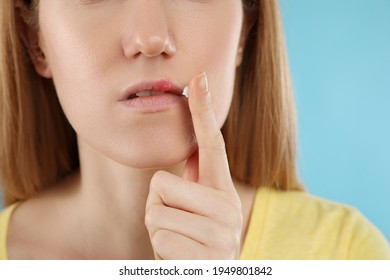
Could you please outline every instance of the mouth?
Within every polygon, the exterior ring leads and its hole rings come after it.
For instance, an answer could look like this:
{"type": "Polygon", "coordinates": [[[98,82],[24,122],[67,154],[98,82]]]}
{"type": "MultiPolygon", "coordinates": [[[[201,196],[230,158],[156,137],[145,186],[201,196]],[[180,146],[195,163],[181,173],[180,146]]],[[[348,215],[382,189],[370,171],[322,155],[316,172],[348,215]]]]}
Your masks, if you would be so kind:
{"type": "Polygon", "coordinates": [[[126,99],[129,100],[134,99],[140,97],[145,97],[154,95],[169,94],[179,95],[179,94],[172,92],[166,91],[165,93],[164,91],[148,90],[149,91],[144,91],[138,92],[134,94],[132,94],[126,99]]]}
{"type": "Polygon", "coordinates": [[[125,91],[120,98],[119,101],[125,101],[145,97],[156,95],[169,94],[181,96],[183,92],[183,87],[181,87],[168,80],[159,80],[155,81],[148,81],[139,83],[132,86],[125,91]]]}

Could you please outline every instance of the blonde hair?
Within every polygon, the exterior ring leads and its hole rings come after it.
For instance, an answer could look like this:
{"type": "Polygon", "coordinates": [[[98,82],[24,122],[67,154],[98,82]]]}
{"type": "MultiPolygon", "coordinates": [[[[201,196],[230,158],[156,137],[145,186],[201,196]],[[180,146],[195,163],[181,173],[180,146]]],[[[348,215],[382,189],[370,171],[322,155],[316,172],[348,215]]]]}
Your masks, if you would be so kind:
{"type": "MultiPolygon", "coordinates": [[[[232,176],[237,180],[253,186],[268,186],[284,190],[303,190],[296,172],[296,124],[295,109],[277,0],[242,0],[247,22],[250,26],[242,64],[237,70],[233,100],[230,112],[222,130],[225,138],[232,176]]],[[[5,191],[5,205],[34,196],[65,177],[78,168],[78,160],[76,136],[65,116],[59,103],[52,80],[42,78],[35,72],[31,57],[20,33],[21,27],[36,24],[37,0],[25,1],[26,8],[15,7],[15,0],[1,0],[0,5],[0,165],[0,175],[5,191]]]]}
{"type": "Polygon", "coordinates": [[[232,176],[240,181],[253,186],[267,186],[282,190],[304,190],[303,186],[299,180],[296,165],[296,149],[297,145],[295,104],[294,100],[283,32],[277,0],[251,0],[243,1],[247,21],[254,21],[249,33],[244,52],[243,62],[237,71],[234,94],[231,108],[226,122],[222,130],[224,134],[231,172],[232,176]]]}
{"type": "Polygon", "coordinates": [[[35,72],[28,52],[19,33],[22,23],[18,13],[22,14],[27,11],[16,11],[14,0],[2,0],[0,6],[0,125],[0,168],[2,184],[5,188],[5,206],[19,200],[24,200],[37,194],[43,189],[51,185],[71,172],[77,165],[77,147],[74,133],[68,123],[59,103],[54,86],[51,80],[44,79],[35,72]]]}

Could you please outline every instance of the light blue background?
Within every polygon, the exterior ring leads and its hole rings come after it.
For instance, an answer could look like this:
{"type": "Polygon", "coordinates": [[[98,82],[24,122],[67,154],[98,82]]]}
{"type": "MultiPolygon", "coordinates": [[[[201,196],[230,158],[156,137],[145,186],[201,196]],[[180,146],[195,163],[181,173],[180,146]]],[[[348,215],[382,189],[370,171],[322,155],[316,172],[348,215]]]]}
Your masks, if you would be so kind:
{"type": "Polygon", "coordinates": [[[390,108],[390,0],[281,0],[281,5],[298,109],[300,150],[299,155],[299,169],[304,182],[311,193],[333,200],[349,204],[357,208],[367,217],[390,239],[390,108]]]}
{"type": "Polygon", "coordinates": [[[351,205],[357,208],[370,220],[390,239],[390,78],[390,0],[280,0],[281,5],[298,110],[299,126],[299,167],[301,176],[310,193],[351,205]]]}

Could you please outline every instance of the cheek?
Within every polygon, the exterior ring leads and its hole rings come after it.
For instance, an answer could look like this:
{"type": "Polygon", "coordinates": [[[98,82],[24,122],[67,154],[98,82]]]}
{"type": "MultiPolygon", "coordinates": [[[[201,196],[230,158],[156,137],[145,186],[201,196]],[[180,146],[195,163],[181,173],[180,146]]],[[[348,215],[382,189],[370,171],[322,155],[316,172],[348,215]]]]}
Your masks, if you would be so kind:
{"type": "Polygon", "coordinates": [[[191,24],[194,29],[190,32],[191,36],[186,39],[191,42],[192,49],[192,53],[195,53],[193,61],[201,61],[202,65],[198,69],[207,73],[209,78],[209,87],[212,95],[213,107],[217,121],[221,128],[225,121],[230,108],[233,93],[236,69],[237,55],[243,21],[243,15],[241,1],[231,1],[228,3],[223,0],[223,9],[222,7],[213,11],[212,15],[209,15],[201,20],[195,21],[191,24]]]}
{"type": "MultiPolygon", "coordinates": [[[[97,35],[98,30],[92,30],[84,25],[80,17],[71,22],[68,15],[64,12],[61,16],[53,17],[55,6],[46,4],[40,7],[40,34],[44,52],[53,74],[53,79],[61,105],[68,119],[79,135],[87,132],[92,134],[104,125],[109,125],[106,116],[111,113],[107,110],[107,106],[115,99],[109,99],[116,94],[111,86],[114,81],[106,74],[110,72],[113,63],[108,60],[110,56],[104,53],[105,50],[115,48],[112,46],[104,46],[108,42],[114,43],[113,33],[111,33],[111,38],[106,34],[97,35]]],[[[101,134],[105,132],[100,131],[101,134]]]]}
{"type": "MultiPolygon", "coordinates": [[[[117,33],[111,31],[116,29],[111,22],[98,25],[94,24],[99,18],[92,19],[84,12],[74,8],[76,0],[69,1],[69,5],[60,2],[63,1],[40,0],[39,13],[40,33],[41,41],[45,55],[48,61],[58,93],[62,103],[66,103],[67,99],[72,100],[76,99],[81,107],[83,100],[89,100],[88,103],[92,100],[96,100],[96,90],[95,85],[105,90],[104,86],[110,84],[106,74],[110,71],[114,64],[111,57],[113,50],[117,49],[115,44],[120,40],[117,33]]],[[[101,22],[105,22],[105,18],[101,18],[101,22]]]]}
{"type": "Polygon", "coordinates": [[[214,62],[211,67],[212,75],[210,85],[210,89],[212,96],[213,106],[217,121],[221,128],[225,121],[231,104],[233,93],[234,84],[235,76],[235,52],[233,51],[225,50],[225,52],[216,52],[214,58],[214,62]]]}
{"type": "Polygon", "coordinates": [[[212,96],[213,106],[217,121],[221,127],[226,119],[231,103],[233,92],[236,68],[236,59],[239,36],[235,35],[240,33],[233,30],[237,27],[232,26],[231,33],[228,32],[224,29],[222,30],[226,32],[214,33],[210,33],[205,40],[200,48],[199,47],[198,61],[202,61],[202,67],[199,67],[200,71],[204,71],[207,73],[209,80],[209,86],[212,96]]]}

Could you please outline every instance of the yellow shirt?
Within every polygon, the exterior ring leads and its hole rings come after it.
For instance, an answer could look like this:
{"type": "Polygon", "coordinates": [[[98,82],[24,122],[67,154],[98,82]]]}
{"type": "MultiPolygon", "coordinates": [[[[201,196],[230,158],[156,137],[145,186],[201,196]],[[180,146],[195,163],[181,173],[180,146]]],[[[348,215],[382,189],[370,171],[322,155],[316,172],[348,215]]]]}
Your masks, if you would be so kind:
{"type": "MultiPolygon", "coordinates": [[[[293,191],[283,192],[263,187],[257,191],[247,233],[241,254],[241,259],[369,259],[390,259],[390,248],[388,242],[380,232],[354,208],[315,197],[306,193],[293,191]]],[[[17,204],[13,204],[0,213],[0,259],[7,259],[6,244],[6,235],[11,214],[17,204]]]]}
{"type": "Polygon", "coordinates": [[[388,242],[378,229],[353,208],[342,204],[332,202],[301,192],[291,191],[283,192],[268,188],[261,188],[257,191],[249,226],[240,259],[297,259],[301,260],[318,259],[390,259],[390,248],[388,242]]]}
{"type": "Polygon", "coordinates": [[[13,211],[16,207],[18,204],[16,203],[8,207],[1,212],[0,213],[0,260],[4,260],[7,259],[6,244],[7,234],[9,221],[13,211]]]}

